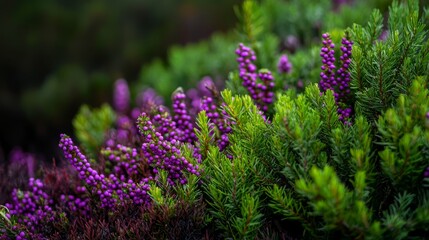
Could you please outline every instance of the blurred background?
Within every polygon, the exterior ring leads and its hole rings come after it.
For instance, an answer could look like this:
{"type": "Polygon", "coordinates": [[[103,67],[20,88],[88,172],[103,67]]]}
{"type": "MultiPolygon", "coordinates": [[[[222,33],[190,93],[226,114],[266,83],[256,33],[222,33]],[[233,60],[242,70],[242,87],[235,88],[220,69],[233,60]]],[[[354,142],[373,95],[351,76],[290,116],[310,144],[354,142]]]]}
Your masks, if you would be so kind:
{"type": "Polygon", "coordinates": [[[111,101],[113,82],[118,78],[125,78],[129,83],[138,80],[142,68],[154,60],[163,61],[167,56],[169,47],[173,45],[185,45],[208,37],[215,32],[226,33],[235,26],[236,18],[232,7],[239,4],[241,0],[123,0],[119,1],[107,0],[37,0],[22,0],[20,1],[4,1],[0,11],[0,163],[6,160],[11,149],[19,147],[28,152],[36,153],[48,160],[54,157],[60,133],[72,133],[72,119],[81,104],[86,103],[91,106],[98,106],[105,102],[111,101]]]}

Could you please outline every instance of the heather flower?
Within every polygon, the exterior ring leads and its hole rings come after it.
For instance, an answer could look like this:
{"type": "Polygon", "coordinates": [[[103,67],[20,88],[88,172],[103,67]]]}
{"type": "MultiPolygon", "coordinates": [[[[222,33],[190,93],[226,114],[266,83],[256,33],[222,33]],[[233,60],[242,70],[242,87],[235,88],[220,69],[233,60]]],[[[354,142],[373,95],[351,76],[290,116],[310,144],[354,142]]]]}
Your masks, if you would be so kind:
{"type": "Polygon", "coordinates": [[[258,89],[260,89],[259,93],[258,94],[258,98],[262,103],[260,107],[261,110],[265,112],[268,111],[268,107],[273,101],[274,94],[273,90],[274,86],[274,78],[269,70],[263,69],[259,71],[258,77],[262,80],[263,84],[257,84],[258,89]]]}
{"type": "Polygon", "coordinates": [[[283,54],[279,59],[277,66],[279,73],[289,73],[291,71],[292,65],[289,60],[286,54],[283,54]]]}
{"type": "Polygon", "coordinates": [[[142,160],[139,155],[137,149],[129,147],[119,144],[114,147],[108,147],[100,152],[113,164],[113,169],[112,171],[114,174],[119,176],[124,175],[128,177],[137,177],[139,173],[139,169],[143,168],[142,164],[142,160]]]}
{"type": "Polygon", "coordinates": [[[61,138],[59,146],[63,151],[66,158],[75,169],[77,172],[80,179],[84,181],[87,185],[91,187],[94,192],[99,195],[102,203],[100,204],[104,207],[111,208],[115,205],[116,201],[112,196],[111,189],[108,189],[107,181],[106,177],[102,174],[100,174],[94,169],[91,166],[85,155],[81,153],[78,147],[74,145],[72,139],[66,135],[61,134],[61,138]]]}
{"type": "Polygon", "coordinates": [[[340,67],[337,72],[337,75],[336,82],[338,85],[338,101],[343,101],[343,102],[347,100],[346,98],[350,95],[350,85],[349,87],[350,79],[350,75],[349,68],[351,61],[352,41],[348,40],[347,38],[343,38],[342,41],[340,61],[341,66],[340,67]]]}
{"type": "Polygon", "coordinates": [[[321,79],[320,78],[319,85],[320,89],[324,92],[328,90],[328,89],[333,90],[337,83],[335,79],[335,75],[334,71],[336,67],[335,66],[335,52],[334,47],[335,49],[335,44],[333,44],[329,34],[327,33],[326,33],[322,35],[323,40],[322,42],[323,46],[321,50],[320,56],[322,57],[322,64],[321,69],[322,71],[320,75],[321,79]]]}
{"type": "Polygon", "coordinates": [[[201,108],[205,111],[207,116],[213,124],[211,126],[212,128],[216,127],[219,133],[219,137],[217,140],[218,145],[220,150],[223,151],[229,144],[228,134],[232,131],[231,126],[232,123],[229,121],[227,113],[219,107],[215,101],[212,97],[207,97],[203,99],[201,108]]]}
{"type": "Polygon", "coordinates": [[[116,142],[119,143],[123,143],[121,144],[127,143],[132,136],[136,133],[136,130],[132,119],[129,117],[125,115],[118,115],[116,121],[117,128],[116,135],[116,142]]]}
{"type": "MultiPolygon", "coordinates": [[[[74,214],[80,214],[84,216],[89,216],[90,212],[91,212],[90,203],[90,198],[86,197],[78,197],[74,195],[70,194],[63,194],[61,195],[60,196],[60,202],[65,208],[66,209],[74,214]]],[[[77,193],[82,195],[86,192],[86,188],[83,186],[77,186],[76,189],[77,193]]]]}
{"type": "Polygon", "coordinates": [[[297,36],[293,35],[288,35],[285,40],[284,39],[282,46],[283,44],[284,48],[288,50],[289,52],[294,53],[300,46],[300,42],[297,36]]]}
{"type": "Polygon", "coordinates": [[[121,113],[125,113],[128,110],[130,102],[130,94],[127,82],[123,79],[118,79],[115,83],[114,90],[113,103],[115,110],[121,113]]]}
{"type": "Polygon", "coordinates": [[[214,97],[214,96],[218,91],[215,84],[211,78],[207,76],[203,78],[202,78],[199,83],[198,82],[197,88],[193,88],[189,89],[186,93],[186,95],[189,99],[190,104],[189,107],[189,114],[195,118],[196,115],[202,110],[201,105],[202,107],[202,99],[205,97],[214,97]]]}
{"type": "Polygon", "coordinates": [[[256,56],[254,52],[251,48],[247,47],[242,44],[240,44],[238,48],[235,52],[237,56],[237,61],[239,64],[239,77],[243,80],[242,85],[248,90],[249,94],[254,101],[257,107],[263,112],[267,112],[268,106],[272,103],[274,94],[273,92],[274,84],[274,79],[270,71],[265,69],[261,70],[257,73],[257,69],[254,63],[256,60],[256,56]],[[259,77],[262,83],[256,81],[259,77]]]}
{"type": "Polygon", "coordinates": [[[158,132],[168,141],[175,140],[179,141],[181,133],[178,131],[175,120],[174,122],[172,118],[172,117],[164,106],[159,106],[151,112],[154,114],[151,118],[151,119],[156,130],[158,132]]]}
{"type": "Polygon", "coordinates": [[[174,94],[173,92],[173,98],[172,109],[174,113],[173,120],[176,124],[177,129],[181,131],[180,132],[179,141],[184,142],[192,143],[196,141],[196,136],[194,132],[194,127],[193,123],[194,121],[188,112],[187,107],[185,103],[186,96],[183,92],[183,90],[179,88],[174,94]]]}
{"type": "Polygon", "coordinates": [[[33,232],[35,232],[37,227],[38,223],[44,220],[48,221],[52,221],[54,217],[54,213],[51,207],[53,201],[43,189],[44,185],[40,179],[29,178],[28,191],[23,191],[16,189],[13,190],[12,195],[12,203],[7,203],[6,206],[10,212],[6,215],[9,219],[12,215],[18,217],[18,223],[24,224],[25,226],[33,232]]]}
{"type": "Polygon", "coordinates": [[[170,185],[175,185],[177,182],[181,184],[186,184],[187,180],[184,174],[185,170],[192,174],[199,175],[198,166],[195,166],[182,155],[180,149],[181,143],[175,139],[166,139],[160,132],[156,131],[155,126],[146,113],[142,113],[138,121],[139,129],[142,136],[144,138],[142,146],[142,152],[149,165],[153,167],[153,172],[156,176],[161,169],[167,171],[167,180],[170,185]]]}
{"type": "MultiPolygon", "coordinates": [[[[157,94],[155,90],[151,88],[147,88],[138,95],[136,99],[137,106],[143,111],[149,112],[147,111],[149,111],[154,107],[164,104],[164,99],[160,96],[157,94]]],[[[135,119],[137,119],[141,112],[137,115],[135,115],[135,119]]]]}
{"type": "Polygon", "coordinates": [[[142,179],[137,186],[132,179],[126,180],[124,176],[117,177],[113,174],[111,174],[107,177],[103,174],[99,174],[96,170],[92,168],[85,155],[80,152],[79,148],[74,145],[70,137],[63,134],[62,133],[59,147],[64,151],[65,156],[78,173],[79,178],[85,182],[91,189],[91,192],[99,196],[101,202],[101,206],[105,208],[111,209],[115,208],[116,204],[124,204],[124,201],[131,199],[134,204],[143,204],[141,203],[149,204],[150,198],[147,192],[149,179],[142,179]],[[118,197],[120,201],[118,203],[118,197]]]}
{"type": "Polygon", "coordinates": [[[328,33],[322,35],[323,40],[322,42],[323,46],[320,55],[322,57],[321,78],[319,84],[319,86],[322,92],[326,92],[328,89],[334,91],[334,96],[338,106],[339,119],[344,123],[348,125],[351,124],[350,120],[352,113],[352,107],[348,104],[350,93],[350,74],[349,69],[351,61],[351,54],[353,42],[349,40],[348,35],[342,39],[340,62],[341,65],[335,74],[336,65],[335,67],[335,47],[328,33]]]}

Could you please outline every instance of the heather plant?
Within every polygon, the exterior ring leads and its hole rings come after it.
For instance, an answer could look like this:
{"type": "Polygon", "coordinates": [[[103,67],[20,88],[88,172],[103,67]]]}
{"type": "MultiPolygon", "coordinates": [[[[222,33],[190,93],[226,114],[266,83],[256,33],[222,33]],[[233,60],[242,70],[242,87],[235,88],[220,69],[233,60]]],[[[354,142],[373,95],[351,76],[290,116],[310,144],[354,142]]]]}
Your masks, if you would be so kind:
{"type": "Polygon", "coordinates": [[[114,124],[116,117],[116,115],[113,110],[109,105],[105,104],[98,109],[91,110],[87,105],[83,105],[80,109],[78,113],[75,117],[72,122],[74,127],[74,131],[76,136],[84,150],[90,157],[94,157],[100,149],[104,142],[106,133],[114,124]]]}
{"type": "Polygon", "coordinates": [[[380,39],[383,22],[379,11],[374,11],[367,27],[356,25],[345,31],[321,34],[320,49],[296,52],[301,58],[305,52],[317,58],[298,64],[270,50],[275,48],[262,39],[265,24],[257,10],[260,4],[245,0],[242,13],[244,43],[238,44],[236,69],[229,74],[228,89],[218,92],[215,81],[206,77],[194,88],[187,91],[180,88],[172,93],[170,109],[154,91],[148,90],[138,94],[134,106],[126,80],[118,80],[114,92],[113,108],[106,106],[96,109],[83,108],[75,125],[77,142],[65,134],[61,134],[59,145],[67,164],[42,171],[38,178],[31,178],[26,187],[13,190],[11,202],[0,208],[1,237],[22,239],[65,238],[116,239],[200,239],[221,238],[246,239],[337,239],[400,239],[429,237],[429,207],[429,110],[427,29],[416,0],[401,4],[394,2],[390,9],[386,37],[380,39]],[[308,70],[303,75],[311,77],[305,87],[285,89],[285,78],[297,76],[304,65],[308,70]],[[334,46],[341,41],[342,47],[334,46]]]}
{"type": "MultiPolygon", "coordinates": [[[[290,92],[278,94],[272,123],[263,120],[248,96],[232,96],[228,90],[221,93],[226,103],[224,109],[235,123],[229,136],[232,161],[214,146],[209,146],[205,165],[208,181],[204,187],[208,196],[209,212],[214,216],[213,223],[224,237],[241,238],[264,238],[275,235],[313,239],[317,238],[398,239],[428,236],[427,221],[428,193],[426,187],[428,134],[427,123],[428,99],[427,80],[428,76],[426,51],[427,29],[419,15],[417,3],[412,1],[402,4],[394,3],[390,10],[389,21],[402,24],[392,24],[387,28],[390,33],[399,32],[396,27],[407,28],[400,43],[408,43],[414,50],[409,52],[405,48],[394,52],[388,41],[378,40],[378,35],[370,40],[372,31],[356,26],[351,30],[350,39],[358,45],[367,44],[366,47],[351,49],[351,42],[347,34],[342,43],[339,71],[335,71],[337,62],[334,53],[334,45],[327,34],[323,35],[322,56],[324,60],[319,88],[314,85],[306,87],[305,93],[297,96],[290,92]],[[378,62],[361,56],[375,54],[376,46],[383,50],[374,60],[388,53],[396,56],[385,59],[385,63],[398,64],[399,68],[382,68],[378,62]],[[371,89],[381,90],[396,97],[387,104],[377,108],[380,96],[366,94],[371,89]],[[359,109],[350,117],[354,120],[345,124],[341,116],[345,97],[349,105],[359,109]],[[357,80],[356,67],[360,61],[365,62],[360,71],[367,81],[363,91],[353,87],[357,80]],[[400,67],[408,57],[419,64],[410,68],[400,67]],[[357,43],[356,32],[366,36],[365,41],[357,43]],[[396,76],[408,76],[407,80],[399,80],[396,76]],[[380,70],[371,74],[374,68],[380,70]],[[348,88],[349,80],[352,87],[348,88]]],[[[373,18],[367,28],[382,29],[381,20],[376,24],[373,18]]],[[[379,12],[375,11],[372,16],[377,16],[379,12]]]]}
{"type": "Polygon", "coordinates": [[[54,236],[59,239],[65,236],[95,238],[139,237],[156,239],[186,236],[193,238],[201,236],[204,225],[204,205],[198,188],[200,171],[199,166],[201,160],[195,145],[196,138],[193,129],[194,119],[187,113],[186,96],[180,89],[173,94],[173,104],[171,114],[167,108],[161,105],[159,99],[151,92],[143,92],[135,108],[131,108],[127,82],[118,79],[114,94],[115,111],[106,105],[94,110],[84,106],[74,122],[76,134],[82,142],[82,149],[67,135],[61,134],[59,146],[67,163],[62,166],[44,170],[42,179],[30,179],[26,191],[18,189],[13,190],[11,202],[6,204],[3,223],[7,231],[2,233],[3,237],[20,236],[21,232],[28,238],[42,238],[46,236],[54,236]],[[129,217],[135,220],[128,225],[132,228],[124,234],[122,230],[128,226],[118,223],[129,217]],[[132,208],[139,209],[137,218],[132,208]],[[84,228],[88,224],[94,224],[94,228],[84,228]]]}

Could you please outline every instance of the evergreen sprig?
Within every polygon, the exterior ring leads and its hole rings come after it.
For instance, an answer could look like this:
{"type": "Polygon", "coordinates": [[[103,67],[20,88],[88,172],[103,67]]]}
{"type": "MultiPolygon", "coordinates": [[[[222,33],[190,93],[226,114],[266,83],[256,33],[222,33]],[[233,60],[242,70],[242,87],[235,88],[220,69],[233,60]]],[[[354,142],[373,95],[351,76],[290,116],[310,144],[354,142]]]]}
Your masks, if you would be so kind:
{"type": "Polygon", "coordinates": [[[389,9],[389,17],[388,26],[384,29],[386,36],[380,39],[383,29],[383,19],[381,13],[375,9],[367,26],[365,27],[355,24],[351,32],[353,41],[356,43],[352,50],[353,60],[351,66],[351,72],[352,78],[351,87],[355,91],[356,101],[355,107],[357,111],[361,111],[369,120],[376,120],[382,111],[390,107],[401,93],[405,93],[410,85],[412,80],[419,76],[427,75],[429,70],[428,65],[429,62],[427,36],[427,27],[424,22],[424,20],[419,14],[419,9],[416,1],[409,1],[400,5],[396,0],[389,9]]]}
{"type": "Polygon", "coordinates": [[[83,105],[80,109],[78,113],[73,120],[73,125],[75,134],[79,141],[82,145],[85,150],[90,157],[94,158],[102,145],[105,141],[107,137],[108,131],[113,125],[115,121],[116,117],[115,113],[109,105],[105,104],[100,107],[101,108],[91,110],[87,105],[83,105]]]}

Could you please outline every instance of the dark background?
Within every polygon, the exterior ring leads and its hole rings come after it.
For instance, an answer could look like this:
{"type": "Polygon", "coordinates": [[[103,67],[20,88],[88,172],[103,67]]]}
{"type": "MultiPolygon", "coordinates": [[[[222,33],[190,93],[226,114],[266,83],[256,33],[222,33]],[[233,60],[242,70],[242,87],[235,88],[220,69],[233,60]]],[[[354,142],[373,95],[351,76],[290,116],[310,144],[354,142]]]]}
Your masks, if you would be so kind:
{"type": "Polygon", "coordinates": [[[0,162],[6,161],[11,148],[20,147],[25,151],[37,153],[48,159],[53,158],[59,134],[72,132],[71,122],[80,105],[84,103],[94,107],[111,100],[113,81],[122,76],[131,82],[137,79],[141,68],[156,57],[165,58],[169,47],[174,44],[186,44],[206,38],[214,32],[225,32],[234,27],[236,21],[232,6],[239,4],[240,0],[125,0],[118,1],[58,0],[22,0],[20,1],[3,1],[0,12],[0,162]]]}

